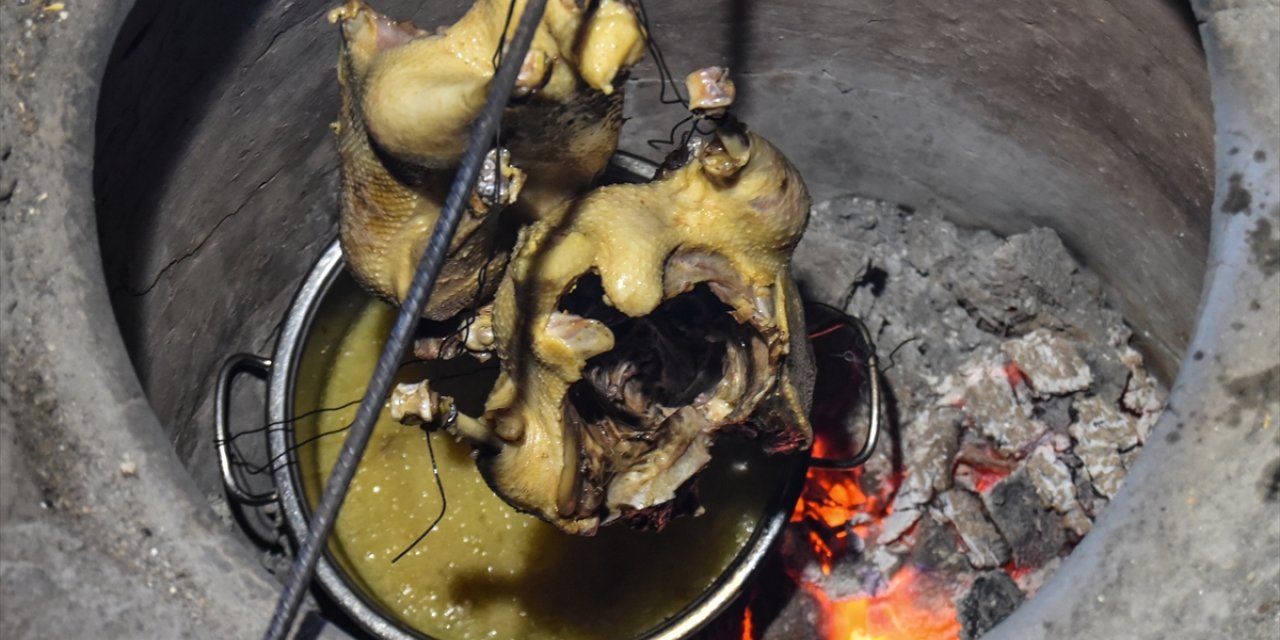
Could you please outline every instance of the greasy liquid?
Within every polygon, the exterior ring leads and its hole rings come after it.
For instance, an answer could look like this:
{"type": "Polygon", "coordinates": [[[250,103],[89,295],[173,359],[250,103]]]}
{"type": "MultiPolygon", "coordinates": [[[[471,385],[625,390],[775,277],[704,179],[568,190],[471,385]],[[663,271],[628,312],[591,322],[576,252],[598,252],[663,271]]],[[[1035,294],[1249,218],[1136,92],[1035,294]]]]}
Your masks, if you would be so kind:
{"type": "MultiPolygon", "coordinates": [[[[396,565],[390,562],[419,536],[441,512],[443,502],[434,480],[425,431],[393,421],[384,410],[336,523],[330,551],[342,570],[390,615],[422,633],[446,640],[492,638],[620,639],[637,636],[693,603],[746,545],[767,504],[783,482],[785,465],[763,458],[749,442],[719,445],[699,487],[705,515],[674,520],[662,533],[632,531],[621,526],[604,527],[594,538],[567,535],[534,517],[516,512],[489,489],[470,458],[470,447],[441,431],[430,435],[447,501],[442,521],[396,565]]],[[[312,332],[299,377],[295,416],[323,407],[338,407],[361,397],[395,313],[392,308],[352,291],[340,304],[328,304],[328,328],[312,332]]],[[[343,434],[320,438],[299,448],[300,475],[309,504],[314,503],[342,445],[343,434]]],[[[348,426],[357,410],[354,406],[298,420],[295,441],[348,426]]],[[[481,399],[485,390],[483,376],[457,385],[481,399]]],[[[429,370],[402,368],[404,380],[420,379],[429,370]]]]}

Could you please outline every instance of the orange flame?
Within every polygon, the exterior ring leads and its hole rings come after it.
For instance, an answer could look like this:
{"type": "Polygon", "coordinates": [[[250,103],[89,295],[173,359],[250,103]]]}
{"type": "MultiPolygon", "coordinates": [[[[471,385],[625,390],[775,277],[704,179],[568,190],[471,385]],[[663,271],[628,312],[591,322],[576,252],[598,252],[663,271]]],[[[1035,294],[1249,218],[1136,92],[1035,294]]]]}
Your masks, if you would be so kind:
{"type": "Polygon", "coordinates": [[[879,595],[838,600],[830,598],[822,588],[810,583],[802,583],[801,587],[815,599],[820,611],[819,629],[824,640],[937,640],[957,638],[961,627],[956,618],[954,605],[942,597],[935,595],[935,588],[926,577],[909,564],[894,574],[886,591],[879,595]]]}
{"type": "Polygon", "coordinates": [[[860,514],[871,514],[877,519],[888,513],[886,496],[866,495],[859,482],[862,476],[862,468],[847,471],[816,469],[811,468],[808,472],[804,489],[790,519],[792,523],[820,523],[820,527],[809,527],[806,536],[819,562],[824,575],[829,575],[834,563],[848,546],[850,533],[866,538],[869,534],[872,520],[868,518],[849,527],[845,527],[860,514]]]}
{"type": "MultiPolygon", "coordinates": [[[[883,593],[840,599],[832,598],[821,585],[795,576],[800,588],[815,600],[820,613],[818,628],[823,640],[951,640],[958,637],[960,628],[950,588],[907,564],[895,573],[883,593]]],[[[830,575],[834,567],[851,547],[850,535],[869,540],[878,529],[881,521],[892,512],[890,501],[901,479],[900,474],[880,482],[876,492],[870,493],[863,489],[864,467],[846,471],[818,469],[809,469],[804,489],[791,518],[792,526],[804,528],[806,540],[825,577],[830,575]]],[[[752,627],[749,609],[744,616],[744,630],[752,627]]]]}
{"type": "Polygon", "coordinates": [[[744,614],[742,622],[742,631],[741,640],[755,640],[755,635],[753,621],[753,613],[751,607],[747,606],[744,611],[744,614]]]}
{"type": "MultiPolygon", "coordinates": [[[[881,593],[834,599],[822,586],[845,555],[874,546],[884,519],[892,513],[892,501],[906,471],[897,469],[885,477],[877,477],[877,471],[860,467],[850,470],[809,468],[802,493],[790,518],[790,533],[795,545],[788,557],[806,569],[815,561],[821,570],[821,578],[803,570],[787,570],[800,589],[813,599],[819,611],[818,630],[823,640],[952,640],[958,637],[961,626],[957,620],[952,583],[942,583],[948,577],[925,574],[908,562],[890,576],[881,593]]],[[[812,455],[819,458],[837,458],[849,456],[848,444],[833,436],[844,429],[815,429],[812,455]]],[[[973,465],[979,474],[978,483],[985,485],[998,481],[1003,470],[997,457],[981,455],[983,462],[989,457],[995,459],[991,465],[973,465]]],[[[750,606],[745,607],[741,618],[742,640],[754,640],[759,622],[750,606]]],[[[839,323],[810,335],[812,341],[851,327],[848,323],[839,323]]],[[[839,415],[847,396],[831,399],[835,406],[821,414],[839,415]]],[[[1008,371],[1012,385],[1022,380],[1016,367],[1008,371]]],[[[836,337],[832,346],[847,348],[836,337]]],[[[838,373],[833,375],[851,375],[856,372],[838,373]]]]}

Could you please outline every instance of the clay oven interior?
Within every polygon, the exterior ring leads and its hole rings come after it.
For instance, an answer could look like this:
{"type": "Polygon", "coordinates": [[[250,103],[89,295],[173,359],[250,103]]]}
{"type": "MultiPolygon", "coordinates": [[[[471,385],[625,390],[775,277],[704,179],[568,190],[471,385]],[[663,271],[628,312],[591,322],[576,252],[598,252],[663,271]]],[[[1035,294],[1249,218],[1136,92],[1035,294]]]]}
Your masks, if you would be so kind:
{"type": "MultiPolygon", "coordinates": [[[[773,140],[797,164],[817,200],[852,193],[938,210],[957,223],[1008,234],[1043,225],[1054,228],[1077,258],[1101,277],[1158,376],[1171,385],[1194,329],[1209,248],[1214,124],[1205,59],[1190,8],[1172,0],[989,3],[883,1],[777,3],[727,0],[695,3],[651,0],[646,4],[655,35],[676,75],[706,64],[726,64],[736,73],[743,119],[773,140]]],[[[99,240],[114,312],[138,377],[174,448],[200,490],[216,502],[221,497],[210,428],[214,377],[220,358],[237,351],[267,353],[292,292],[310,264],[336,233],[337,157],[328,124],[335,118],[337,33],[324,19],[330,0],[197,2],[140,0],[116,37],[98,103],[94,179],[99,240]]],[[[656,158],[645,140],[665,137],[680,111],[659,104],[656,70],[648,60],[636,70],[628,90],[628,128],[622,148],[656,158]]],[[[378,7],[390,14],[433,26],[460,15],[463,3],[384,0],[378,7]]]]}

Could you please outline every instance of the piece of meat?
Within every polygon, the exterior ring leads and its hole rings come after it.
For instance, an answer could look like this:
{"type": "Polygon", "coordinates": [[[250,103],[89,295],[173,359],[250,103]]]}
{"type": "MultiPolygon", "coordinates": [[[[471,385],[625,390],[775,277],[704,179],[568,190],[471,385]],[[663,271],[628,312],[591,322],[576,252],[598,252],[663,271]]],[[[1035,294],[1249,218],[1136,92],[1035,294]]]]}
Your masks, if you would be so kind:
{"type": "Polygon", "coordinates": [[[666,515],[643,516],[678,502],[710,457],[710,446],[722,431],[737,430],[755,434],[770,451],[788,451],[809,446],[812,434],[806,415],[811,393],[811,360],[798,293],[791,276],[791,255],[807,223],[810,201],[801,177],[776,148],[731,118],[722,118],[713,135],[690,143],[680,166],[671,165],[654,183],[601,187],[525,228],[492,308],[493,346],[502,368],[480,423],[489,429],[477,461],[489,484],[507,501],[572,533],[592,533],[601,524],[621,519],[662,522],[666,515]]]}
{"type": "MultiPolygon", "coordinates": [[[[408,22],[395,22],[359,0],[351,0],[330,13],[330,20],[341,24],[343,45],[338,67],[343,104],[337,130],[343,173],[341,240],[349,268],[363,287],[394,303],[405,294],[457,168],[471,123],[482,108],[495,67],[494,57],[507,20],[509,3],[504,0],[479,0],[457,23],[430,34],[408,22]]],[[[621,124],[621,95],[614,84],[642,54],[646,36],[630,5],[620,0],[604,0],[583,7],[572,1],[552,0],[540,24],[516,85],[517,100],[504,113],[500,150],[492,151],[423,316],[439,321],[488,301],[502,276],[519,226],[539,218],[585,189],[601,173],[615,149],[621,124]]],[[[516,2],[515,16],[525,3],[516,2]]]]}

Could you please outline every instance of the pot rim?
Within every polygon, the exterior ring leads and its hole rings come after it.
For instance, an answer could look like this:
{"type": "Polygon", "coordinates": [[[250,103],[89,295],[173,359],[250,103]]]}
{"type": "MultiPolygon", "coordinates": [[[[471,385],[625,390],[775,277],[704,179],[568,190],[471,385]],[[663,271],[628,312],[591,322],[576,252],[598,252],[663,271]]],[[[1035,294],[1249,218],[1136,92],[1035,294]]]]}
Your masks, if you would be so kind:
{"type": "MultiPolygon", "coordinates": [[[[788,464],[794,467],[784,474],[787,479],[768,503],[761,519],[745,545],[720,575],[694,601],[632,640],[675,640],[688,637],[703,627],[729,606],[780,539],[780,535],[790,516],[790,508],[798,498],[807,466],[807,451],[788,455],[788,464]]],[[[269,373],[266,408],[268,424],[290,424],[294,413],[294,391],[305,340],[327,293],[343,272],[345,264],[339,240],[334,239],[312,267],[294,297],[282,322],[269,373]]],[[[432,640],[431,636],[412,630],[375,604],[339,570],[326,545],[324,553],[317,563],[316,578],[326,593],[365,630],[380,638],[391,640],[432,640]]],[[[299,543],[308,530],[310,508],[306,506],[298,476],[292,428],[269,431],[268,448],[271,458],[285,460],[272,473],[287,531],[294,543],[299,543]]]]}

